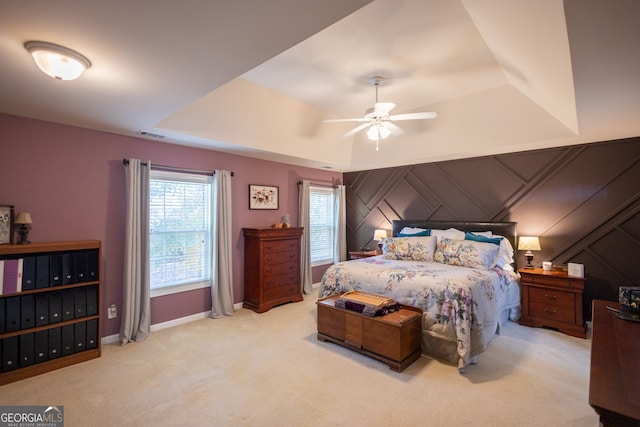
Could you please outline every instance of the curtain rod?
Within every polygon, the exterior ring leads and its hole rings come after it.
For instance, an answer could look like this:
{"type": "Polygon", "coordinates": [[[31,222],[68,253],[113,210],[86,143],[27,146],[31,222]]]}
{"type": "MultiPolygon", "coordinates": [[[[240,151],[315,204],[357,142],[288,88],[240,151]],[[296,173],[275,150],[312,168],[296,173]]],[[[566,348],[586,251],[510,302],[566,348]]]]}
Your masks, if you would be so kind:
{"type": "MultiPolygon", "coordinates": [[[[338,187],[337,185],[321,184],[310,182],[310,185],[318,187],[336,188],[338,187]]],[[[302,181],[298,181],[298,183],[296,184],[301,185],[302,183],[302,181]]]]}
{"type": "MultiPolygon", "coordinates": [[[[163,165],[153,164],[152,162],[151,169],[168,171],[173,172],[177,172],[197,174],[204,175],[214,175],[216,171],[211,171],[192,169],[177,167],[163,165]]],[[[124,157],[123,162],[124,166],[129,164],[129,160],[124,157]]],[[[145,162],[140,163],[145,166],[148,164],[145,162]]],[[[231,176],[234,177],[234,172],[230,172],[231,176]]]]}

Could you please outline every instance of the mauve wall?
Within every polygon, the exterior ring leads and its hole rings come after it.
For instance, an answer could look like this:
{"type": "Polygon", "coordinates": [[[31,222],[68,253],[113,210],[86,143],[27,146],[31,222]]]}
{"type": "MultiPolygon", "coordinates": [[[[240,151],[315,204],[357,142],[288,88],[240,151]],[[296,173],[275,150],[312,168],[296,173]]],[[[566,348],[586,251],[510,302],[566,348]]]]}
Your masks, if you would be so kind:
{"type": "MultiPolygon", "coordinates": [[[[347,193],[347,243],[350,251],[371,243],[374,230],[378,228],[390,229],[393,219],[469,220],[474,221],[514,221],[518,223],[518,234],[540,236],[542,251],[535,253],[534,264],[547,260],[560,264],[574,262],[584,264],[588,276],[583,307],[586,319],[591,318],[591,302],[594,298],[617,300],[618,286],[640,286],[640,138],[621,140],[468,159],[348,173],[344,177],[347,193]]],[[[518,252],[518,265],[526,264],[523,255],[518,252]]]]}
{"type": "MultiPolygon", "coordinates": [[[[102,278],[103,282],[102,309],[104,314],[102,337],[118,333],[120,317],[110,320],[106,319],[106,308],[114,302],[121,309],[125,200],[125,179],[122,158],[138,158],[165,165],[204,170],[225,169],[236,173],[232,179],[234,256],[233,267],[234,299],[236,303],[243,301],[243,250],[242,227],[267,227],[276,222],[286,213],[290,215],[292,223],[297,224],[297,183],[301,178],[324,184],[342,182],[342,174],[333,172],[225,154],[218,152],[163,143],[0,114],[0,203],[15,205],[16,212],[27,211],[31,213],[34,223],[29,236],[31,241],[40,242],[96,239],[102,241],[102,278]],[[280,192],[279,210],[248,210],[248,188],[249,184],[278,185],[280,192]]],[[[203,289],[152,299],[152,325],[210,310],[211,306],[210,289],[203,289]]],[[[314,268],[314,282],[319,280],[325,268],[314,268]]]]}

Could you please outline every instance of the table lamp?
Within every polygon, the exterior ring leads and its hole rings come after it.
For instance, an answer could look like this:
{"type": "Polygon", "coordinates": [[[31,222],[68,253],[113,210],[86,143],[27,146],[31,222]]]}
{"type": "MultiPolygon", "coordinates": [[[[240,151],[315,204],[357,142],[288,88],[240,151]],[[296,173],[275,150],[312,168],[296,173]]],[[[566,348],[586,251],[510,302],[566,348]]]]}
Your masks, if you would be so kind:
{"type": "Polygon", "coordinates": [[[378,241],[378,246],[379,250],[378,252],[382,253],[382,240],[384,240],[387,236],[387,231],[383,229],[376,229],[374,233],[374,235],[373,240],[378,241]]]}
{"type": "Polygon", "coordinates": [[[20,240],[16,244],[30,244],[31,242],[27,239],[30,228],[32,221],[31,216],[29,212],[21,212],[17,214],[14,224],[18,225],[18,232],[20,236],[20,240]]]}
{"type": "Polygon", "coordinates": [[[534,258],[532,251],[540,251],[541,249],[538,237],[532,236],[523,236],[519,238],[518,246],[518,250],[526,250],[525,257],[527,261],[527,265],[524,266],[525,269],[533,269],[534,267],[532,264],[533,256],[534,258]]]}

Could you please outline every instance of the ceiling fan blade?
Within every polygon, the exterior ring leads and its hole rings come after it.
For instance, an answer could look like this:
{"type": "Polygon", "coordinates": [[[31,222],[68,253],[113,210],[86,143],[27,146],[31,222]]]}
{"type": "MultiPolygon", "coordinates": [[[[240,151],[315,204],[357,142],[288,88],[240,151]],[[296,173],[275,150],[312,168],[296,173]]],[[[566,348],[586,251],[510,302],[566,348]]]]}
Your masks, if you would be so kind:
{"type": "Polygon", "coordinates": [[[404,133],[403,129],[402,129],[390,121],[386,120],[382,122],[382,126],[383,126],[389,130],[393,135],[400,135],[404,133]]]}
{"type": "Polygon", "coordinates": [[[322,121],[325,123],[345,122],[363,122],[367,121],[368,122],[369,120],[365,118],[349,118],[345,119],[329,119],[322,121]]]}
{"type": "Polygon", "coordinates": [[[368,121],[367,123],[363,123],[354,128],[348,132],[342,135],[343,137],[347,137],[351,136],[364,129],[370,126],[370,124],[368,121]]]}
{"type": "Polygon", "coordinates": [[[384,116],[390,113],[393,108],[395,108],[395,104],[390,102],[376,102],[375,106],[374,107],[373,113],[379,116],[384,116]]]}
{"type": "Polygon", "coordinates": [[[405,120],[428,119],[432,119],[437,117],[437,113],[433,112],[418,112],[414,113],[410,113],[393,115],[388,118],[395,121],[400,120],[405,120]]]}

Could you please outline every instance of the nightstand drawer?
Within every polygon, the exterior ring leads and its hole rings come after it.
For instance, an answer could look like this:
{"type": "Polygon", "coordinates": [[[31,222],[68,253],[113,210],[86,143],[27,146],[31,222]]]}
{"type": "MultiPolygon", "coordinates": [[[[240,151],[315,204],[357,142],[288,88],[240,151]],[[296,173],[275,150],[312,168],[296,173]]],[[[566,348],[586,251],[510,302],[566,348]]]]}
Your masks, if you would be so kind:
{"type": "Polygon", "coordinates": [[[529,303],[529,310],[530,316],[569,323],[575,323],[575,310],[571,308],[553,305],[531,301],[529,303]]]}
{"type": "Polygon", "coordinates": [[[562,278],[555,276],[533,275],[523,275],[522,280],[523,283],[528,283],[538,285],[543,285],[571,289],[571,279],[567,278],[562,278]]]}
{"type": "Polygon", "coordinates": [[[566,307],[575,310],[575,295],[570,292],[564,292],[551,289],[528,287],[529,299],[532,302],[536,302],[549,305],[566,307]]]}

